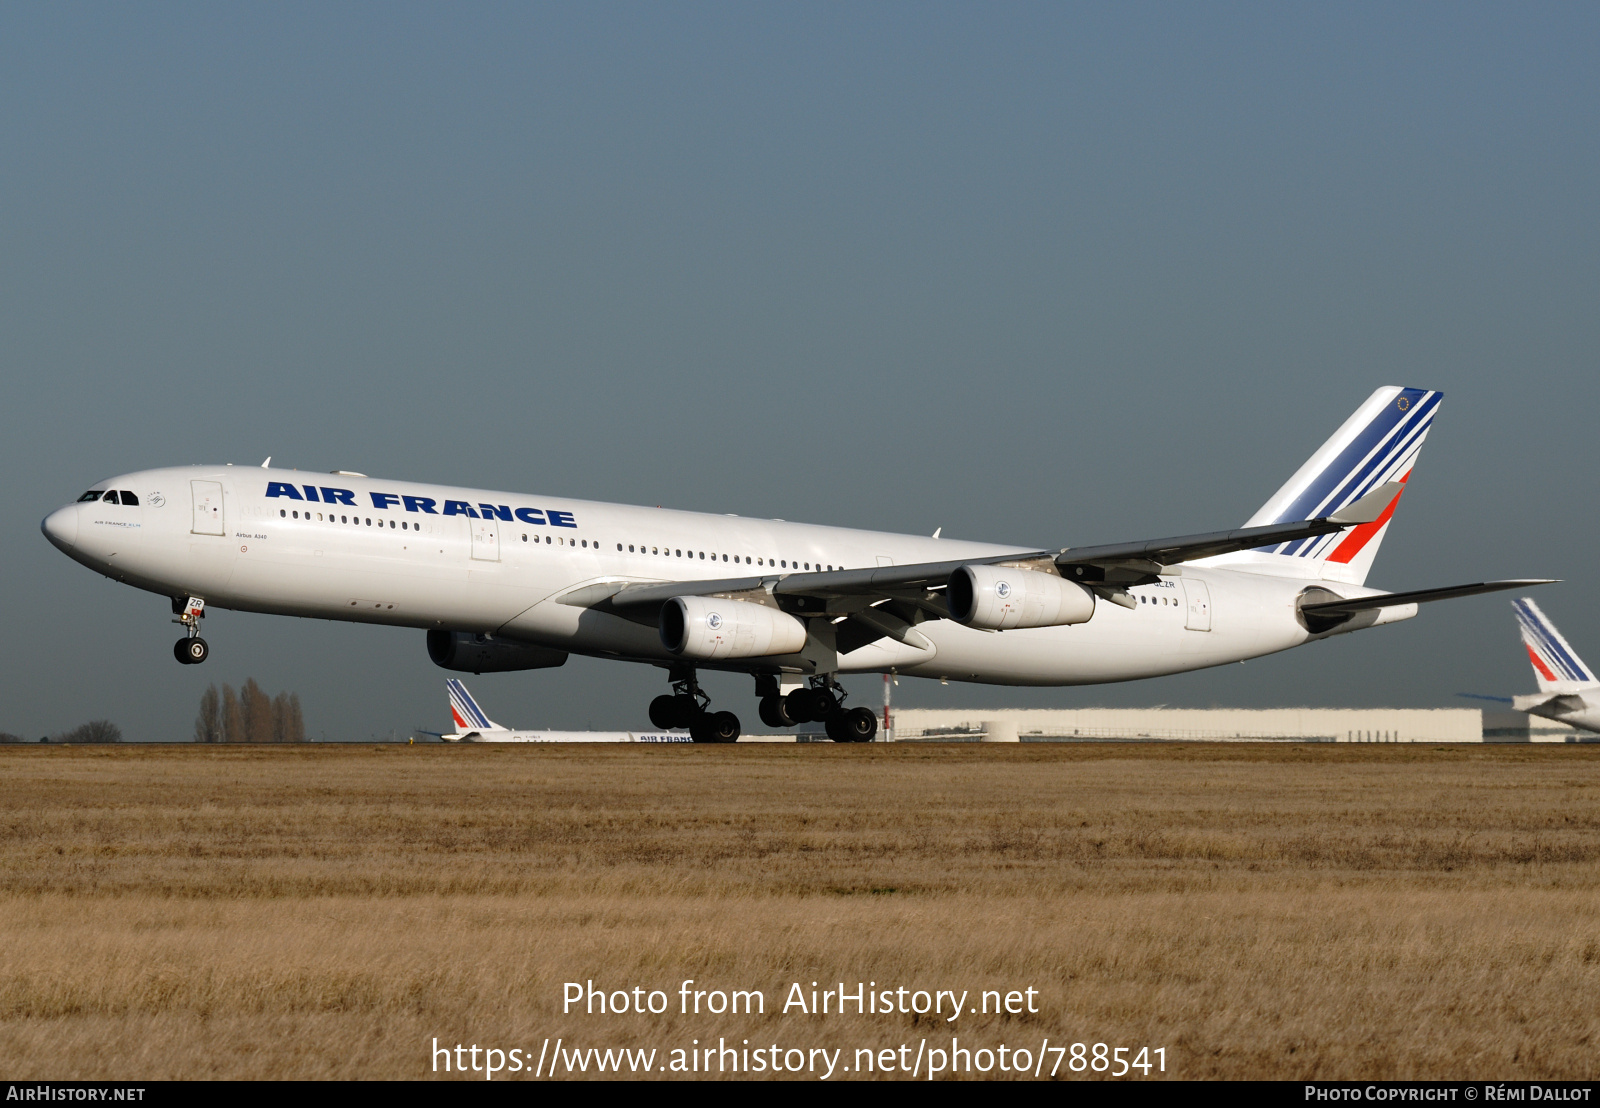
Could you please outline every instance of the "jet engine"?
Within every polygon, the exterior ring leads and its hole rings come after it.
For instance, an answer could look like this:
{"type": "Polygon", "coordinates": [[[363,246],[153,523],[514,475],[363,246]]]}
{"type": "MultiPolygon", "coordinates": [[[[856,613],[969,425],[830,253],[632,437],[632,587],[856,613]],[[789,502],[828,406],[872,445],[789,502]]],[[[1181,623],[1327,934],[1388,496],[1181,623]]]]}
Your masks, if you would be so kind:
{"type": "Polygon", "coordinates": [[[663,605],[659,618],[659,632],[664,646],[672,653],[697,659],[714,660],[798,653],[806,643],[807,631],[802,621],[777,609],[746,601],[697,596],[679,596],[663,605]]]}
{"type": "Polygon", "coordinates": [[[439,630],[427,631],[427,651],[434,664],[450,670],[475,673],[518,671],[563,666],[568,657],[567,652],[499,638],[491,635],[439,630]]]}
{"type": "Polygon", "coordinates": [[[952,618],[965,625],[990,630],[1002,630],[1078,624],[1088,621],[1095,612],[1094,595],[1079,585],[1055,575],[1032,570],[982,565],[966,565],[951,573],[946,594],[952,618]]]}

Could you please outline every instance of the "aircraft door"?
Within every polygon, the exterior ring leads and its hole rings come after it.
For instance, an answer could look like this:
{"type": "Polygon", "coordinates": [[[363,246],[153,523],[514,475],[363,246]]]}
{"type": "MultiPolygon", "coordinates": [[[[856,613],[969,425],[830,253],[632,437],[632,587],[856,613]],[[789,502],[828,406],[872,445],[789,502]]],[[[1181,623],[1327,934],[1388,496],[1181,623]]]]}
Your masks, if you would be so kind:
{"type": "Polygon", "coordinates": [[[500,561],[497,520],[493,518],[471,520],[472,531],[471,552],[472,559],[486,561],[500,561]]]}
{"type": "Polygon", "coordinates": [[[1211,609],[1208,586],[1201,580],[1187,578],[1180,578],[1187,599],[1186,628],[1198,631],[1211,631],[1211,609]]]}
{"type": "Polygon", "coordinates": [[[191,480],[193,510],[192,534],[224,535],[223,490],[220,481],[191,480]]]}

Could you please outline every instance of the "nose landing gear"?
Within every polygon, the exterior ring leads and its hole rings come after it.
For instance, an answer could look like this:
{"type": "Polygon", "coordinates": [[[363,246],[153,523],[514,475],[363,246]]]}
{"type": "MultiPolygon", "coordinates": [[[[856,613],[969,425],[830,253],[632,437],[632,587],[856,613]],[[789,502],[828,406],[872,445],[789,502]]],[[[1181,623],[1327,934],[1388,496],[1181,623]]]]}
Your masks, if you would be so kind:
{"type": "Polygon", "coordinates": [[[174,657],[182,664],[201,664],[209,657],[209,646],[199,634],[199,621],[204,615],[204,599],[189,596],[186,602],[173,600],[174,613],[179,617],[172,622],[182,625],[187,632],[186,637],[179,639],[174,645],[174,657]]]}
{"type": "Polygon", "coordinates": [[[665,730],[687,728],[696,743],[733,743],[742,734],[739,718],[729,711],[709,711],[709,696],[699,688],[693,670],[673,669],[670,676],[674,693],[657,697],[650,703],[649,714],[652,724],[665,730]]]}

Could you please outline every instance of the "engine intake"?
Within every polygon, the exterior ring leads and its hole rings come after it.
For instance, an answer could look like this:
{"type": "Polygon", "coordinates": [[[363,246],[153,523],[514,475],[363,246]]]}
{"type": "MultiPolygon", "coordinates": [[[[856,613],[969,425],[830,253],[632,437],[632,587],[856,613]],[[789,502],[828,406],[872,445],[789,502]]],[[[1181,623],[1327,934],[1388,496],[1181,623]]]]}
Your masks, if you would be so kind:
{"type": "Polygon", "coordinates": [[[567,660],[568,654],[562,651],[470,632],[453,632],[435,629],[427,631],[427,647],[430,658],[436,665],[449,670],[475,673],[502,672],[561,667],[567,660]]]}
{"type": "Polygon", "coordinates": [[[966,565],[951,573],[946,594],[952,618],[968,626],[994,630],[1070,625],[1087,622],[1095,612],[1095,600],[1092,593],[1075,583],[1051,574],[1025,569],[980,565],[966,565]]]}
{"type": "Polygon", "coordinates": [[[669,600],[661,609],[658,626],[662,643],[672,653],[697,659],[714,660],[798,653],[803,648],[808,635],[802,621],[779,610],[751,602],[699,596],[680,596],[669,600]]]}

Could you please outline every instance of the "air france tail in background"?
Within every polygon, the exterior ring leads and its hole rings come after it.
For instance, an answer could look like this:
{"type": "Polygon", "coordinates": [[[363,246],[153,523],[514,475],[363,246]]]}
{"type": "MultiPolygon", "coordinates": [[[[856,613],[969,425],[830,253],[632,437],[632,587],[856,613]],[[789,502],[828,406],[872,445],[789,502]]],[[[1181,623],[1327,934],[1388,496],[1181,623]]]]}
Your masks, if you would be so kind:
{"type": "Polygon", "coordinates": [[[553,743],[609,742],[682,743],[693,741],[687,731],[623,732],[583,732],[521,731],[509,729],[490,720],[460,680],[448,679],[446,683],[452,718],[457,730],[454,734],[438,734],[444,742],[508,742],[553,743]]]}
{"type": "Polygon", "coordinates": [[[1513,697],[1514,709],[1591,731],[1600,731],[1600,682],[1532,599],[1522,598],[1512,601],[1522,637],[1540,690],[1539,694],[1513,697]]]}

